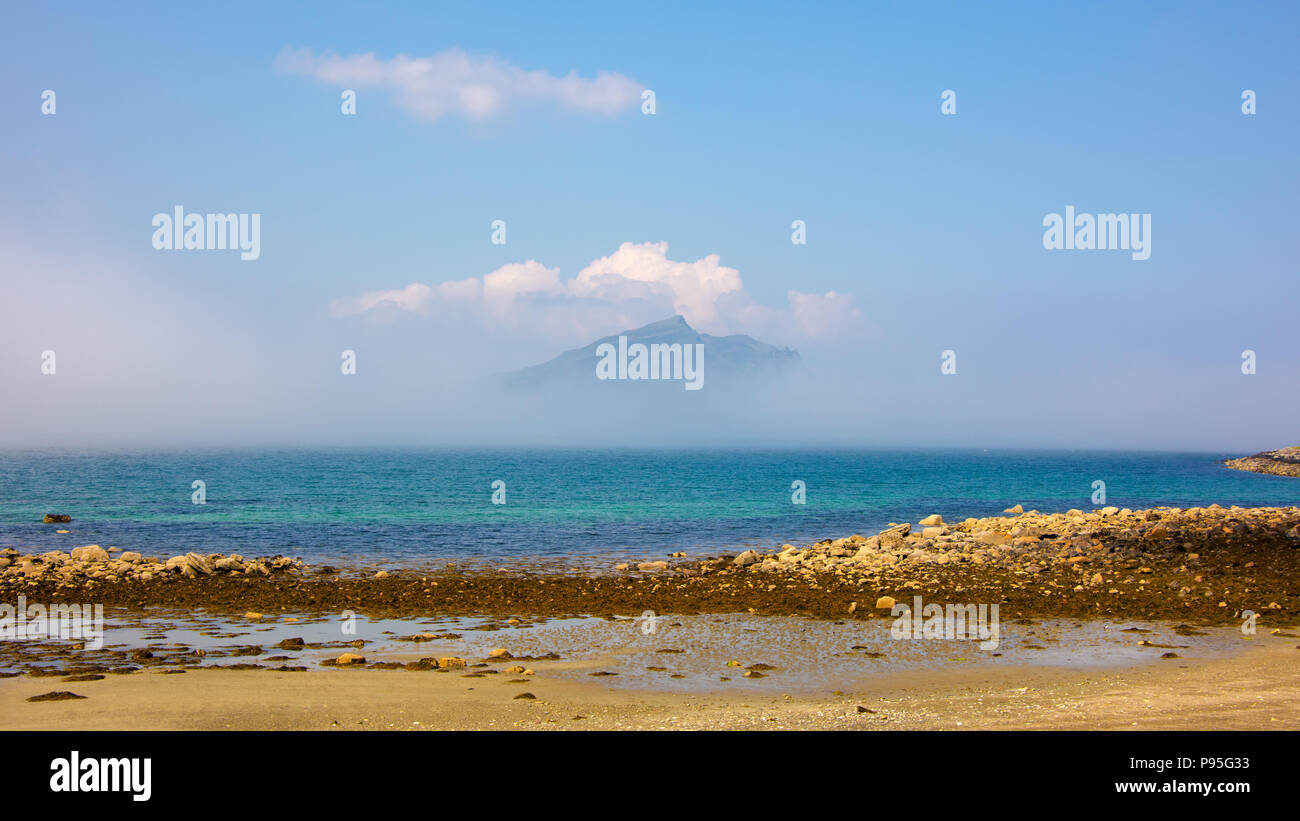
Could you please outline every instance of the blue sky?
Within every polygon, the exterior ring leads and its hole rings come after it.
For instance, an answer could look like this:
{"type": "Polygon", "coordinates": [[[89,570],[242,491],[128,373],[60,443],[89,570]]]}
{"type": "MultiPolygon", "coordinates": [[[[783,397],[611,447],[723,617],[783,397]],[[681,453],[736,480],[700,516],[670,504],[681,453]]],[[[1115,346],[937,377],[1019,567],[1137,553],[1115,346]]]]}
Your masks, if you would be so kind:
{"type": "MultiPolygon", "coordinates": [[[[872,443],[1037,444],[1246,448],[1293,444],[1300,379],[1295,214],[1300,167],[1296,157],[1299,12],[1293,4],[1122,3],[1075,6],[891,3],[818,5],[657,3],[638,10],[619,4],[226,4],[218,9],[160,4],[72,4],[9,9],[0,52],[0,88],[5,110],[0,242],[7,246],[4,375],[31,401],[31,350],[104,346],[91,335],[138,338],[112,376],[122,419],[144,413],[135,403],[153,390],[201,391],[215,362],[271,357],[276,373],[297,369],[295,357],[366,342],[406,353],[477,331],[475,368],[514,367],[591,340],[590,330],[531,302],[507,325],[471,322],[457,309],[377,323],[329,314],[333,301],[371,292],[478,277],[532,259],[568,280],[624,243],[667,242],[667,259],[689,263],[713,255],[742,278],[746,299],[766,311],[762,322],[726,315],[724,328],[799,347],[830,389],[854,395],[885,383],[930,409],[958,404],[970,410],[956,434],[940,412],[879,417],[864,433],[849,416],[834,418],[844,438],[872,443]],[[319,56],[427,57],[453,49],[552,75],[614,73],[657,94],[653,117],[632,105],[607,116],[542,102],[513,105],[486,119],[416,117],[386,88],[358,89],[358,115],[341,116],[338,84],[277,69],[277,57],[300,48],[319,56]],[[193,210],[262,214],[262,258],[155,252],[148,220],[180,203],[193,210]],[[1152,214],[1152,259],[1138,262],[1119,252],[1046,252],[1041,245],[1043,215],[1065,209],[1152,214]],[[828,313],[815,334],[791,320],[788,292],[837,296],[856,313],[828,313]],[[139,381],[139,357],[162,346],[210,349],[166,368],[177,380],[160,387],[139,381]],[[84,287],[87,314],[32,320],[31,300],[84,287]],[[962,384],[937,382],[939,350],[958,350],[962,384]],[[1261,372],[1242,381],[1240,351],[1257,350],[1261,372]],[[57,91],[57,115],[40,115],[40,91],[57,91]],[[808,244],[790,244],[791,220],[807,221],[808,244]],[[493,219],[507,220],[507,245],[489,242],[493,219]],[[957,92],[957,115],[940,114],[942,90],[957,92]],[[1240,113],[1242,89],[1256,91],[1258,114],[1240,113]]],[[[94,389],[66,384],[22,434],[40,440],[77,421],[57,409],[94,389]]],[[[284,399],[253,373],[225,384],[279,407],[284,399]]],[[[255,423],[227,408],[209,421],[237,440],[255,423]]],[[[293,390],[322,399],[332,390],[307,381],[293,390]]],[[[34,402],[10,400],[19,419],[34,402]]]]}

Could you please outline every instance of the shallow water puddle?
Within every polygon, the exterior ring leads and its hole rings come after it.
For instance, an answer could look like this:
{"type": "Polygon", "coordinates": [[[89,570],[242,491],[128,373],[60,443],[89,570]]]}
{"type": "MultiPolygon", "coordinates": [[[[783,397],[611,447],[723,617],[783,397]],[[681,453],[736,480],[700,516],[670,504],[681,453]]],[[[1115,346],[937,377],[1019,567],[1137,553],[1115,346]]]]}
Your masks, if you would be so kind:
{"type": "Polygon", "coordinates": [[[508,669],[518,663],[535,670],[537,676],[596,682],[608,687],[686,692],[747,691],[793,693],[841,690],[907,671],[1030,666],[1099,669],[1222,657],[1242,649],[1241,633],[1234,629],[1182,630],[1171,624],[1066,621],[1002,624],[996,647],[973,640],[892,638],[889,619],[830,622],[792,617],[731,615],[631,618],[574,617],[538,620],[453,617],[414,619],[289,615],[258,619],[234,619],[198,613],[108,619],[101,650],[76,649],[74,642],[0,642],[0,672],[70,670],[97,666],[178,669],[240,665],[300,668],[327,673],[344,672],[320,664],[347,651],[363,655],[368,663],[402,663],[429,657],[458,656],[471,665],[461,675],[508,669]],[[504,648],[514,658],[487,660],[493,648],[504,648]]]}

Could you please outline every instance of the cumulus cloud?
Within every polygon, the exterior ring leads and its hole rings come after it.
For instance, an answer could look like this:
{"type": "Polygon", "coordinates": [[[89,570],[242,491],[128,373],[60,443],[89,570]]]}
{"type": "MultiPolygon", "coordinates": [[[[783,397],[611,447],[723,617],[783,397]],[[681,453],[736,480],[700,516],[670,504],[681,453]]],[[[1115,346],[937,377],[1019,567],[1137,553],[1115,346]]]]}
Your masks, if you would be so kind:
{"type": "Polygon", "coordinates": [[[858,325],[862,318],[862,312],[854,304],[852,296],[829,291],[823,295],[804,293],[791,290],[787,294],[794,320],[804,335],[813,338],[825,338],[837,335],[844,327],[858,325]]]}
{"type": "Polygon", "coordinates": [[[526,70],[494,57],[470,55],[459,49],[451,49],[426,57],[397,56],[384,61],[371,53],[348,56],[316,55],[309,48],[281,53],[274,66],[285,73],[311,77],[317,81],[342,88],[378,88],[391,90],[397,103],[417,118],[432,121],[454,113],[476,122],[497,116],[516,104],[552,104],[564,109],[610,116],[637,105],[644,86],[621,74],[601,70],[594,78],[579,77],[574,70],[560,77],[541,70],[526,70]]]}
{"type": "Polygon", "coordinates": [[[485,284],[477,278],[470,278],[465,280],[449,281],[432,286],[420,283],[413,283],[401,289],[370,291],[355,297],[344,297],[331,302],[328,309],[332,316],[348,316],[378,309],[392,309],[420,314],[428,314],[431,306],[437,301],[446,302],[479,302],[485,284]]]}
{"type": "Polygon", "coordinates": [[[666,297],[671,299],[674,311],[683,315],[697,329],[721,330],[725,324],[718,312],[717,304],[720,297],[731,292],[740,292],[742,288],[739,271],[720,264],[718,255],[713,254],[692,262],[680,262],[667,259],[667,242],[636,244],[624,242],[614,254],[593,261],[570,283],[569,290],[576,296],[594,298],[615,302],[636,298],[666,297]]]}
{"type": "Polygon", "coordinates": [[[474,304],[491,323],[519,324],[525,321],[551,336],[575,336],[579,338],[646,323],[679,312],[696,330],[720,335],[744,331],[769,340],[822,339],[850,335],[863,327],[863,317],[852,296],[831,291],[821,294],[787,291],[788,307],[774,308],[758,304],[745,292],[739,271],[721,264],[716,253],[691,262],[669,259],[667,243],[624,243],[612,254],[593,260],[571,280],[562,280],[559,268],[549,268],[536,260],[507,264],[484,276],[431,285],[414,282],[401,289],[372,291],[331,301],[330,314],[340,317],[387,310],[427,315],[437,303],[474,304]]]}

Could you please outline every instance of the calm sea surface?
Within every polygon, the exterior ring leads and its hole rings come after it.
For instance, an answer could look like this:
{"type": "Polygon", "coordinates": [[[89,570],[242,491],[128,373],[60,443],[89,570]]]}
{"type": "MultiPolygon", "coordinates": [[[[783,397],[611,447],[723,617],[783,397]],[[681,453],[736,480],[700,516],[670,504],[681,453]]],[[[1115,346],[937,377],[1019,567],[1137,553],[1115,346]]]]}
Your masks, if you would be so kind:
{"type": "Polygon", "coordinates": [[[1217,462],[1234,454],[990,451],[717,450],[309,451],[146,453],[0,453],[0,546],[53,549],[92,543],[163,556],[187,551],[294,555],[310,561],[399,563],[475,559],[656,556],[673,551],[701,553],[873,532],[891,521],[913,520],[938,511],[948,520],[994,514],[1016,503],[1048,512],[1092,508],[1093,481],[1106,482],[1106,504],[1139,508],[1161,505],[1300,505],[1300,480],[1227,470],[1217,462]],[[39,522],[46,512],[72,515],[67,536],[39,522]],[[806,504],[793,504],[791,484],[799,479],[806,485],[806,504]],[[505,505],[492,504],[493,482],[505,482],[505,505]],[[195,480],[206,484],[206,504],[193,504],[195,480]]]}

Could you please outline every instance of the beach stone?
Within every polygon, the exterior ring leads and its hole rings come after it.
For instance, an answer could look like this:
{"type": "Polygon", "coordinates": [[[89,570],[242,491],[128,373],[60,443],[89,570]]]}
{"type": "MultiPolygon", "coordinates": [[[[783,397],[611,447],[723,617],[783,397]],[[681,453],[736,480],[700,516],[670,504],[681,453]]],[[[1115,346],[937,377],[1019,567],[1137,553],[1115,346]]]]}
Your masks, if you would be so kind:
{"type": "Polygon", "coordinates": [[[364,664],[366,661],[365,657],[359,654],[351,653],[342,653],[336,660],[336,664],[340,666],[359,664],[364,664]]]}
{"type": "Polygon", "coordinates": [[[29,697],[25,701],[32,702],[38,702],[85,699],[86,697],[67,691],[55,691],[29,697]]]}
{"type": "Polygon", "coordinates": [[[947,528],[942,526],[931,526],[923,529],[922,536],[924,538],[930,539],[945,535],[948,533],[947,528]]]}
{"type": "Polygon", "coordinates": [[[136,563],[140,562],[144,559],[140,553],[131,551],[121,553],[119,560],[126,563],[136,563]]]}
{"type": "Polygon", "coordinates": [[[259,620],[263,618],[263,614],[253,611],[249,611],[244,614],[244,618],[250,620],[259,620]]]}
{"type": "Polygon", "coordinates": [[[658,561],[642,562],[637,565],[638,570],[643,571],[651,571],[666,570],[668,567],[668,563],[664,561],[660,560],[658,561]]]}
{"type": "Polygon", "coordinates": [[[929,527],[940,526],[944,524],[942,516],[938,514],[933,514],[920,520],[919,524],[923,527],[929,527]]]}
{"type": "Polygon", "coordinates": [[[1004,513],[1015,514],[1023,514],[1024,512],[1022,505],[1018,504],[1003,511],[1004,513]]]}
{"type": "Polygon", "coordinates": [[[465,659],[458,657],[444,657],[438,659],[438,664],[440,668],[449,669],[464,668],[468,665],[465,659]]]}
{"type": "Polygon", "coordinates": [[[187,566],[197,574],[210,575],[214,572],[207,559],[202,555],[195,552],[190,552],[183,557],[187,566]]]}
{"type": "Polygon", "coordinates": [[[244,563],[240,558],[231,556],[218,559],[213,564],[214,569],[218,571],[233,572],[241,572],[244,568],[244,563]]]}
{"type": "Polygon", "coordinates": [[[906,537],[910,534],[911,530],[910,524],[906,523],[884,530],[877,535],[878,541],[882,549],[891,550],[897,549],[905,545],[906,541],[906,537]]]}
{"type": "Polygon", "coordinates": [[[875,609],[892,609],[896,604],[895,599],[889,596],[883,596],[878,598],[875,604],[875,609]]]}
{"type": "Polygon", "coordinates": [[[759,562],[760,558],[756,551],[751,549],[743,552],[733,560],[733,564],[741,567],[745,567],[759,562]]]}
{"type": "Polygon", "coordinates": [[[880,549],[880,540],[878,536],[873,536],[866,539],[853,557],[854,561],[861,562],[876,557],[880,549]]]}
{"type": "Polygon", "coordinates": [[[507,659],[512,657],[511,653],[505,648],[495,648],[489,651],[488,658],[496,658],[507,659]]]}
{"type": "Polygon", "coordinates": [[[70,555],[73,560],[87,562],[105,562],[109,561],[110,557],[107,551],[97,545],[89,545],[81,547],[73,548],[70,555]]]}

